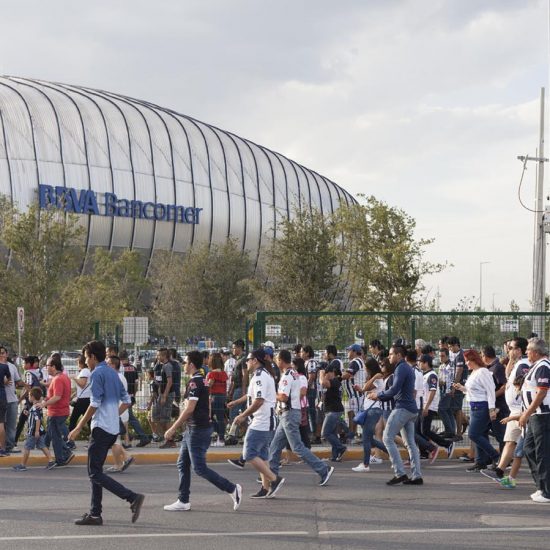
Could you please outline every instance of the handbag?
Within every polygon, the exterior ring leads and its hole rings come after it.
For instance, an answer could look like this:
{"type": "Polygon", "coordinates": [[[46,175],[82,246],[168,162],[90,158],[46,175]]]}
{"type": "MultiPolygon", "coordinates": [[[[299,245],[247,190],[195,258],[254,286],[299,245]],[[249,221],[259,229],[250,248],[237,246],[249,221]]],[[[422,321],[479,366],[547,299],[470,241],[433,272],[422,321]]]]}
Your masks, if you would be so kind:
{"type": "Polygon", "coordinates": [[[365,424],[369,410],[378,402],[374,401],[367,409],[359,412],[354,416],[353,421],[354,423],[362,426],[365,424]]]}

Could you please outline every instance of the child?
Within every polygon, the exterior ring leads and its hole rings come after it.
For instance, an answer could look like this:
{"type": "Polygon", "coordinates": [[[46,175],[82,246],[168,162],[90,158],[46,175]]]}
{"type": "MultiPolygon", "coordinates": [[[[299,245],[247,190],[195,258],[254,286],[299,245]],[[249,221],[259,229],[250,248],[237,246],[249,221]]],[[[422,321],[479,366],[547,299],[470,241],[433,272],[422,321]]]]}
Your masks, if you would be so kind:
{"type": "Polygon", "coordinates": [[[31,408],[29,412],[28,421],[27,437],[25,441],[21,464],[12,467],[14,470],[19,472],[28,470],[26,466],[31,450],[36,447],[42,451],[48,460],[48,468],[53,464],[52,458],[49,450],[45,443],[45,430],[43,426],[43,413],[42,409],[36,407],[36,403],[40,402],[42,398],[42,389],[39,387],[34,387],[29,390],[29,400],[31,404],[31,408]]]}

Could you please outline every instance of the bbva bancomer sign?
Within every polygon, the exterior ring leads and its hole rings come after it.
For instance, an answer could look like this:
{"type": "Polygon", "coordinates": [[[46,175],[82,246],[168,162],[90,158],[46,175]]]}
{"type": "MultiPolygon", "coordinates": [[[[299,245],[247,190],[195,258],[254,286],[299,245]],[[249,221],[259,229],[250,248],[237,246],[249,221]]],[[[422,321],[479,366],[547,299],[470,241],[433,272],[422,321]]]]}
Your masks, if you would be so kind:
{"type": "Polygon", "coordinates": [[[98,215],[173,222],[187,224],[198,224],[200,213],[203,209],[172,204],[145,202],[137,200],[119,199],[116,194],[108,192],[103,193],[103,202],[98,201],[98,193],[92,190],[79,190],[72,188],[39,184],[38,196],[39,196],[39,208],[57,208],[70,213],[98,215]]]}

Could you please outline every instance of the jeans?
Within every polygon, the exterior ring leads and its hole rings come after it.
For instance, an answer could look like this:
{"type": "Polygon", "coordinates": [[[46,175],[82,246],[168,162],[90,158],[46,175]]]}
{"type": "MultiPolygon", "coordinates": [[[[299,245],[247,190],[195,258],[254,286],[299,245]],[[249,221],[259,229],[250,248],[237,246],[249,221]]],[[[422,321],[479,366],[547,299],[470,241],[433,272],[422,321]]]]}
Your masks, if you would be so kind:
{"type": "Polygon", "coordinates": [[[533,414],[529,419],[524,442],[524,453],[537,489],[541,491],[544,497],[550,498],[550,414],[533,414]]]}
{"type": "Polygon", "coordinates": [[[225,408],[226,398],[225,394],[213,394],[211,397],[211,412],[213,419],[215,418],[216,431],[218,435],[218,439],[223,440],[225,435],[225,408]]]}
{"type": "Polygon", "coordinates": [[[405,475],[404,465],[395,441],[395,435],[401,434],[410,457],[412,473],[412,479],[421,478],[420,456],[418,448],[415,443],[415,421],[418,414],[402,408],[393,410],[388,419],[383,436],[383,440],[391,460],[395,476],[398,477],[405,475]]]}
{"type": "Polygon", "coordinates": [[[133,492],[115,480],[103,473],[103,466],[109,450],[116,441],[117,435],[111,434],[100,428],[96,427],[92,431],[88,449],[88,473],[92,488],[90,515],[95,516],[100,516],[102,512],[102,492],[103,487],[120,498],[129,502],[133,502],[137,495],[133,492]]]}
{"type": "Polygon", "coordinates": [[[269,457],[270,469],[276,474],[278,474],[280,463],[281,452],[286,447],[287,441],[290,446],[291,450],[299,456],[305,462],[322,478],[325,476],[328,470],[328,466],[311,452],[303,443],[300,434],[301,411],[298,409],[293,409],[281,414],[279,424],[276,431],[269,450],[269,457]]]}
{"type": "Polygon", "coordinates": [[[337,434],[337,430],[339,422],[339,419],[342,413],[340,412],[326,412],[322,428],[322,437],[328,441],[332,448],[332,459],[334,459],[347,448],[342,444],[337,434]]]}
{"type": "Polygon", "coordinates": [[[179,474],[179,493],[178,497],[181,503],[188,503],[190,495],[191,465],[198,476],[202,477],[224,492],[231,493],[235,490],[236,485],[209,468],[206,463],[206,453],[211,441],[211,436],[213,432],[213,428],[196,428],[190,427],[184,432],[180,452],[177,462],[179,474]]]}
{"type": "Polygon", "coordinates": [[[90,398],[78,398],[72,410],[72,412],[69,421],[69,431],[72,431],[76,426],[80,417],[84,415],[90,403],[90,398]]]}
{"type": "Polygon", "coordinates": [[[498,459],[498,453],[492,446],[488,437],[489,427],[491,422],[490,420],[488,408],[472,408],[470,414],[470,422],[468,434],[470,439],[475,445],[475,461],[477,464],[486,465],[498,459]]]}
{"type": "Polygon", "coordinates": [[[387,450],[383,443],[374,438],[375,429],[378,422],[382,415],[382,409],[378,407],[374,407],[367,411],[366,420],[362,427],[363,437],[363,450],[364,454],[363,459],[363,463],[368,467],[370,463],[370,455],[372,446],[386,452],[387,450]]]}
{"type": "Polygon", "coordinates": [[[452,403],[452,397],[450,393],[448,393],[441,396],[438,409],[438,413],[442,422],[443,422],[445,432],[448,434],[456,434],[456,421],[451,407],[452,403]]]}
{"type": "Polygon", "coordinates": [[[5,423],[6,437],[6,448],[9,452],[16,444],[15,436],[18,417],[18,401],[8,402],[7,407],[5,423]]]}
{"type": "Polygon", "coordinates": [[[446,447],[450,446],[450,442],[442,437],[441,435],[435,433],[431,428],[432,422],[436,415],[436,412],[432,410],[429,410],[427,416],[422,416],[422,434],[424,437],[429,439],[439,446],[446,447]]]}
{"type": "MultiPolygon", "coordinates": [[[[230,409],[229,414],[229,419],[231,424],[237,416],[244,410],[244,404],[238,405],[230,409]]],[[[241,387],[239,387],[234,389],[233,396],[232,400],[234,401],[242,397],[243,393],[241,387]]]]}
{"type": "Polygon", "coordinates": [[[133,405],[128,409],[128,423],[130,427],[132,427],[136,435],[141,441],[150,439],[149,437],[145,432],[139,421],[135,415],[133,411],[133,405]]]}
{"type": "Polygon", "coordinates": [[[47,434],[52,445],[54,452],[56,462],[61,463],[65,462],[71,454],[71,451],[66,442],[67,441],[68,431],[66,423],[67,416],[53,416],[48,417],[47,434]]]}
{"type": "Polygon", "coordinates": [[[314,388],[307,388],[308,413],[309,425],[311,433],[315,435],[317,426],[317,410],[316,406],[317,394],[317,390],[314,388]]]}

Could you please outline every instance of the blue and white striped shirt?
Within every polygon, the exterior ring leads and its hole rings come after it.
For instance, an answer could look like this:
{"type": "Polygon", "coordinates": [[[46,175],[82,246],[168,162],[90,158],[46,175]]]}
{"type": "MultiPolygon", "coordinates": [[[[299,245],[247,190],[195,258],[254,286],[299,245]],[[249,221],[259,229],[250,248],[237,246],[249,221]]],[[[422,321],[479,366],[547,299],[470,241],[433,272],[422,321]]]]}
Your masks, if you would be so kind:
{"type": "Polygon", "coordinates": [[[97,365],[90,375],[91,393],[90,405],[97,409],[92,418],[91,425],[92,430],[97,427],[113,435],[118,435],[120,431],[119,424],[119,402],[126,403],[131,403],[131,399],[124,387],[116,371],[108,366],[104,361],[97,365]]]}

